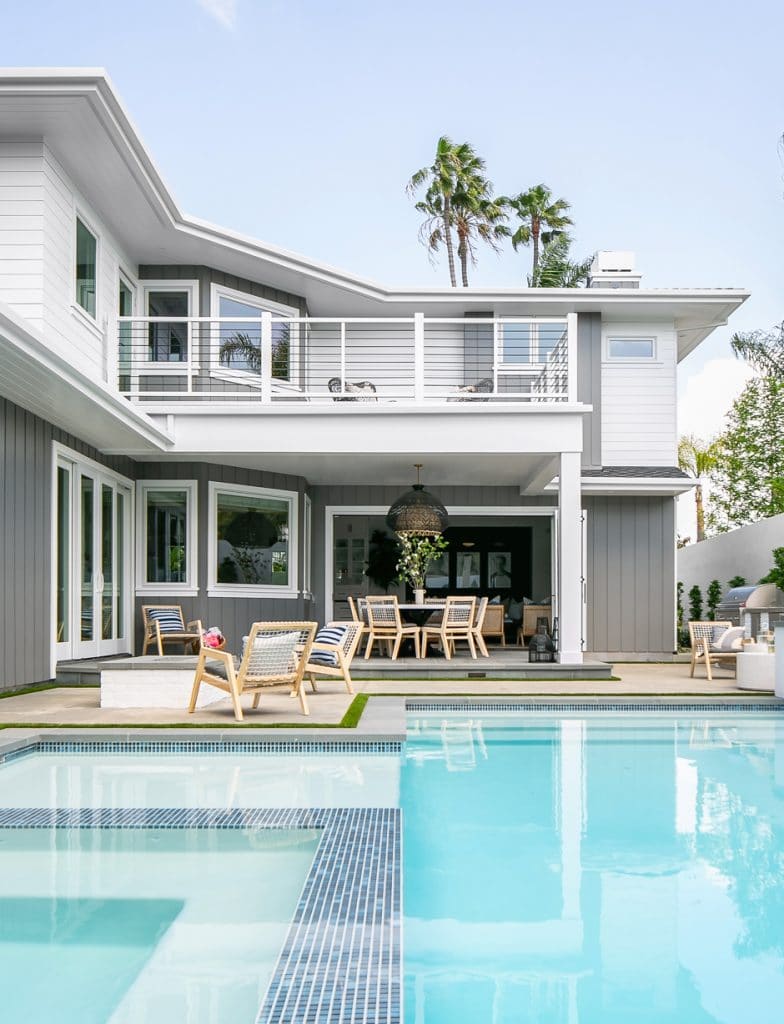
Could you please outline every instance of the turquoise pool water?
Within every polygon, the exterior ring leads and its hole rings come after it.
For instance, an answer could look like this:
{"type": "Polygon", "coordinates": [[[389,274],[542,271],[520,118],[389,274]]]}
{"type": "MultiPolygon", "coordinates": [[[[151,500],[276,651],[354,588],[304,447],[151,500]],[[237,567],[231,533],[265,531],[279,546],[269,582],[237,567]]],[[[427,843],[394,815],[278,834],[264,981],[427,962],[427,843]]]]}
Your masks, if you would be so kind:
{"type": "Polygon", "coordinates": [[[101,829],[34,829],[0,830],[0,1021],[36,1024],[253,1024],[320,837],[314,830],[245,832],[225,830],[101,829]]]}
{"type": "Polygon", "coordinates": [[[642,716],[637,713],[620,716],[466,715],[412,715],[401,787],[404,817],[405,1021],[412,1024],[772,1024],[784,1014],[784,715],[642,716]]]}

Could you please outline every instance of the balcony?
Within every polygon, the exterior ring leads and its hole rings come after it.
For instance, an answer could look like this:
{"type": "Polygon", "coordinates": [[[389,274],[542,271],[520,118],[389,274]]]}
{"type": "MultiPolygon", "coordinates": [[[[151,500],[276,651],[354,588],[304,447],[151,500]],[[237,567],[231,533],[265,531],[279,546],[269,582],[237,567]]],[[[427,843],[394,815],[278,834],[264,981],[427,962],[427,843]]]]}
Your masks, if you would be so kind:
{"type": "Polygon", "coordinates": [[[333,403],[394,403],[417,406],[450,403],[509,403],[540,404],[576,402],[576,317],[548,318],[432,318],[419,314],[397,318],[291,318],[265,313],[258,318],[208,318],[120,317],[117,322],[117,377],[121,394],[153,411],[162,405],[170,409],[173,403],[241,403],[246,406],[304,402],[333,407],[333,403]]]}

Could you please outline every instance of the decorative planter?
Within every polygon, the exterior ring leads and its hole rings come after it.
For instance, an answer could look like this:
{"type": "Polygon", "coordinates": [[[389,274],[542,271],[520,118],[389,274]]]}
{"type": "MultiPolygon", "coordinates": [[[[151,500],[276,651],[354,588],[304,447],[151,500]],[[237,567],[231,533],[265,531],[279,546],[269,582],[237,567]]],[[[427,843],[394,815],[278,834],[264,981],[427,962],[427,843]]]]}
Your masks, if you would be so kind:
{"type": "Polygon", "coordinates": [[[414,600],[416,604],[421,605],[425,604],[425,588],[414,588],[414,600]]]}

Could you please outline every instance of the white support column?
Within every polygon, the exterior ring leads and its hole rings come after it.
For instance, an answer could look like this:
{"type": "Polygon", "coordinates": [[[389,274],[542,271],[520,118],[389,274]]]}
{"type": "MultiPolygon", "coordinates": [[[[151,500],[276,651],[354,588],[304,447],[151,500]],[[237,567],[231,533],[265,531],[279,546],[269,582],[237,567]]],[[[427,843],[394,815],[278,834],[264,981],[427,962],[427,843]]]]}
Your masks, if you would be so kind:
{"type": "Polygon", "coordinates": [[[581,456],[579,452],[562,452],[560,456],[559,477],[558,543],[559,547],[558,556],[559,583],[558,596],[560,662],[578,664],[582,663],[581,633],[582,629],[582,528],[580,480],[581,476],[581,456]]]}
{"type": "Polygon", "coordinates": [[[417,404],[423,404],[425,395],[425,341],[424,314],[418,311],[414,316],[414,399],[417,404]]]}
{"type": "Polygon", "coordinates": [[[263,311],[261,315],[260,360],[260,394],[262,404],[270,404],[272,395],[272,317],[270,311],[263,311]]]}
{"type": "Polygon", "coordinates": [[[577,389],[577,330],[578,322],[576,313],[569,313],[567,317],[567,402],[574,403],[578,402],[577,389]]]}

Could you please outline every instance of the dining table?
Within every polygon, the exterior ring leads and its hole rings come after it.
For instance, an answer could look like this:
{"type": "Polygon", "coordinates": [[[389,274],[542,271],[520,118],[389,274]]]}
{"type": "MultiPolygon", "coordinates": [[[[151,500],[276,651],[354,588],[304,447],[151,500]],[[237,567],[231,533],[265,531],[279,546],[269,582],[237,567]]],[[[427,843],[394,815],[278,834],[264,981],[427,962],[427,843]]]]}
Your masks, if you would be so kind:
{"type": "Polygon", "coordinates": [[[411,602],[406,602],[398,603],[398,607],[402,617],[420,627],[424,625],[429,617],[435,612],[442,611],[446,608],[446,600],[442,601],[435,601],[422,604],[411,602]]]}

